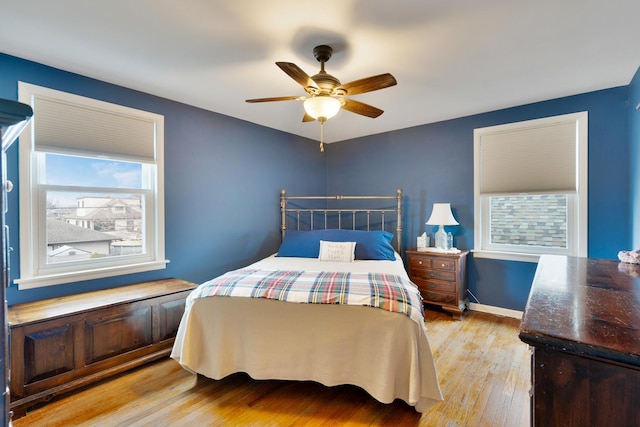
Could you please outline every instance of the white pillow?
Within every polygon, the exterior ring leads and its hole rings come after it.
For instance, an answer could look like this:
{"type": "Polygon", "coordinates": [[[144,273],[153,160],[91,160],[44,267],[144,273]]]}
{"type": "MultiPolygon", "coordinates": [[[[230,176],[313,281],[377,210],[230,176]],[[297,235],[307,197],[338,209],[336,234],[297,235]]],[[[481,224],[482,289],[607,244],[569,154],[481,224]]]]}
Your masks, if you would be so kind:
{"type": "Polygon", "coordinates": [[[326,261],[349,262],[354,262],[356,242],[333,242],[320,240],[319,261],[326,261]]]}

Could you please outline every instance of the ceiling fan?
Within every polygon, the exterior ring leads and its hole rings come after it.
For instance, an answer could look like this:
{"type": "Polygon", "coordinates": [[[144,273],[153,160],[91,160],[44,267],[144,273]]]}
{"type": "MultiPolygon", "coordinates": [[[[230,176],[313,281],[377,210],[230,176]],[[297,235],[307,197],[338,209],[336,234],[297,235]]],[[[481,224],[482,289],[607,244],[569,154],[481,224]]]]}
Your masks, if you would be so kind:
{"type": "Polygon", "coordinates": [[[347,97],[381,89],[396,85],[397,81],[391,74],[387,73],[369,77],[342,84],[339,79],[325,72],[325,63],[332,57],[333,49],[327,45],[318,45],[313,50],[314,57],[321,63],[320,72],[310,77],[296,64],[288,62],[276,62],[276,65],[294,80],[303,87],[308,96],[289,96],[253,99],[246,99],[250,103],[296,100],[303,100],[305,111],[302,121],[307,122],[317,120],[323,123],[342,109],[371,118],[376,118],[382,114],[383,110],[347,97]]]}

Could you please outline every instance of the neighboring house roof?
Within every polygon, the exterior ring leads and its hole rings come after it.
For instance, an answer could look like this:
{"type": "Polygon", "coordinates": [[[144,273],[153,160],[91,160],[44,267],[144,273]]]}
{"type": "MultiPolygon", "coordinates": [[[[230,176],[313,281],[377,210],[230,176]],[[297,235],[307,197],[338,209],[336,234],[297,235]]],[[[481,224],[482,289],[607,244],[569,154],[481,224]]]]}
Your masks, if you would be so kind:
{"type": "Polygon", "coordinates": [[[82,208],[88,213],[83,216],[71,214],[65,217],[71,219],[92,220],[90,219],[105,221],[121,219],[140,219],[142,216],[141,206],[132,205],[121,199],[113,199],[98,207],[88,207],[82,208]],[[123,209],[119,211],[113,210],[115,206],[123,209]]]}
{"type": "Polygon", "coordinates": [[[73,225],[65,222],[50,218],[47,218],[47,240],[48,244],[55,244],[81,242],[86,242],[109,241],[118,240],[118,238],[109,234],[73,225]]]}
{"type": "Polygon", "coordinates": [[[67,252],[72,251],[81,253],[89,255],[92,253],[83,249],[81,249],[66,245],[64,245],[59,248],[51,251],[46,254],[50,257],[53,257],[61,255],[66,253],[67,252]]]}

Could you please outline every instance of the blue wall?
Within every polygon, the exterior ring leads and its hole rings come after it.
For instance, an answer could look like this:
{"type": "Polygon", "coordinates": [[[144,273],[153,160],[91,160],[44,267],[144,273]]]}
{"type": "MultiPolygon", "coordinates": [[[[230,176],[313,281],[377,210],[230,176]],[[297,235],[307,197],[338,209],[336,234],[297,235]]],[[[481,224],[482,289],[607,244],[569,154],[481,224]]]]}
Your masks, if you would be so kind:
{"type": "Polygon", "coordinates": [[[640,106],[640,67],[636,73],[630,85],[629,105],[630,117],[630,144],[631,174],[630,185],[631,219],[632,239],[631,248],[640,249],[640,109],[636,109],[640,106]]]}
{"type": "MultiPolygon", "coordinates": [[[[640,245],[640,171],[638,166],[640,149],[640,112],[634,109],[640,101],[640,78],[637,73],[631,85],[558,99],[406,129],[328,145],[324,154],[319,153],[316,142],[182,104],[62,71],[0,53],[0,98],[17,99],[18,80],[158,113],[165,115],[165,179],[166,253],[171,262],[165,270],[24,291],[12,286],[6,295],[10,304],[166,277],[178,277],[197,283],[275,252],[279,243],[278,193],[283,187],[291,194],[360,194],[393,195],[398,187],[404,189],[405,201],[403,242],[405,247],[414,245],[415,237],[424,231],[433,234],[424,224],[434,202],[451,202],[460,226],[451,228],[457,247],[473,249],[473,128],[488,126],[586,110],[589,114],[589,257],[615,258],[618,250],[640,245]]],[[[469,265],[469,288],[482,304],[523,310],[537,264],[471,258],[469,265]]],[[[8,218],[14,250],[11,256],[13,279],[19,276],[18,191],[10,193],[8,218]]],[[[8,153],[8,174],[13,183],[18,183],[16,145],[8,153]]]]}
{"type": "MultiPolygon", "coordinates": [[[[432,236],[436,228],[424,225],[434,202],[450,202],[460,226],[446,228],[453,233],[456,246],[462,248],[474,248],[473,148],[473,129],[477,128],[587,110],[589,114],[589,186],[588,253],[589,257],[616,258],[618,250],[628,248],[631,242],[629,193],[630,187],[628,88],[625,86],[543,102],[375,135],[328,145],[328,193],[333,194],[392,194],[396,188],[403,188],[406,198],[404,241],[415,247],[415,237],[425,231],[432,236]]],[[[536,267],[535,263],[513,262],[470,258],[468,274],[469,288],[482,304],[518,310],[524,309],[536,267]]]]}
{"type": "MultiPolygon", "coordinates": [[[[176,277],[198,283],[229,270],[259,259],[276,251],[280,242],[279,225],[279,198],[281,189],[286,189],[292,194],[326,194],[326,175],[325,156],[319,152],[316,142],[197,108],[116,86],[13,57],[0,54],[0,98],[17,99],[17,80],[165,115],[165,223],[166,257],[171,261],[164,270],[30,290],[18,291],[15,284],[8,290],[7,299],[10,304],[168,277],[176,277]]],[[[8,151],[8,177],[18,186],[10,195],[7,219],[11,229],[10,240],[14,249],[11,255],[11,279],[19,278],[18,177],[17,143],[8,151]]]]}

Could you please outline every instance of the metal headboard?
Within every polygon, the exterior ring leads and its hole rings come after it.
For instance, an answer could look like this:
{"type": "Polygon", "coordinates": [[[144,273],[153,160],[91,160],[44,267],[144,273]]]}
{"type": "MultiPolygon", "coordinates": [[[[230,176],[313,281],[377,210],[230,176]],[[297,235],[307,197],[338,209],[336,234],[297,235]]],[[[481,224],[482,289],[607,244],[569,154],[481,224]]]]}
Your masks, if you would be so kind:
{"type": "Polygon", "coordinates": [[[364,229],[368,231],[372,231],[372,217],[374,222],[378,219],[380,224],[373,229],[391,231],[385,229],[385,224],[396,224],[395,233],[396,249],[398,253],[402,253],[402,190],[398,189],[395,196],[287,196],[286,191],[281,190],[281,231],[283,240],[287,229],[287,222],[295,222],[295,230],[301,230],[301,221],[307,221],[308,230],[327,229],[330,224],[334,228],[343,229],[343,222],[351,222],[351,229],[364,229]],[[395,207],[371,208],[367,207],[363,208],[328,207],[324,206],[306,207],[302,204],[323,201],[326,206],[330,200],[340,201],[347,200],[370,201],[382,203],[391,199],[396,199],[395,207]],[[301,205],[291,206],[290,201],[301,201],[301,205]],[[350,221],[343,221],[343,214],[351,217],[350,221]],[[389,219],[384,218],[388,214],[392,214],[393,218],[389,219]],[[321,221],[315,220],[317,215],[321,221]]]}

